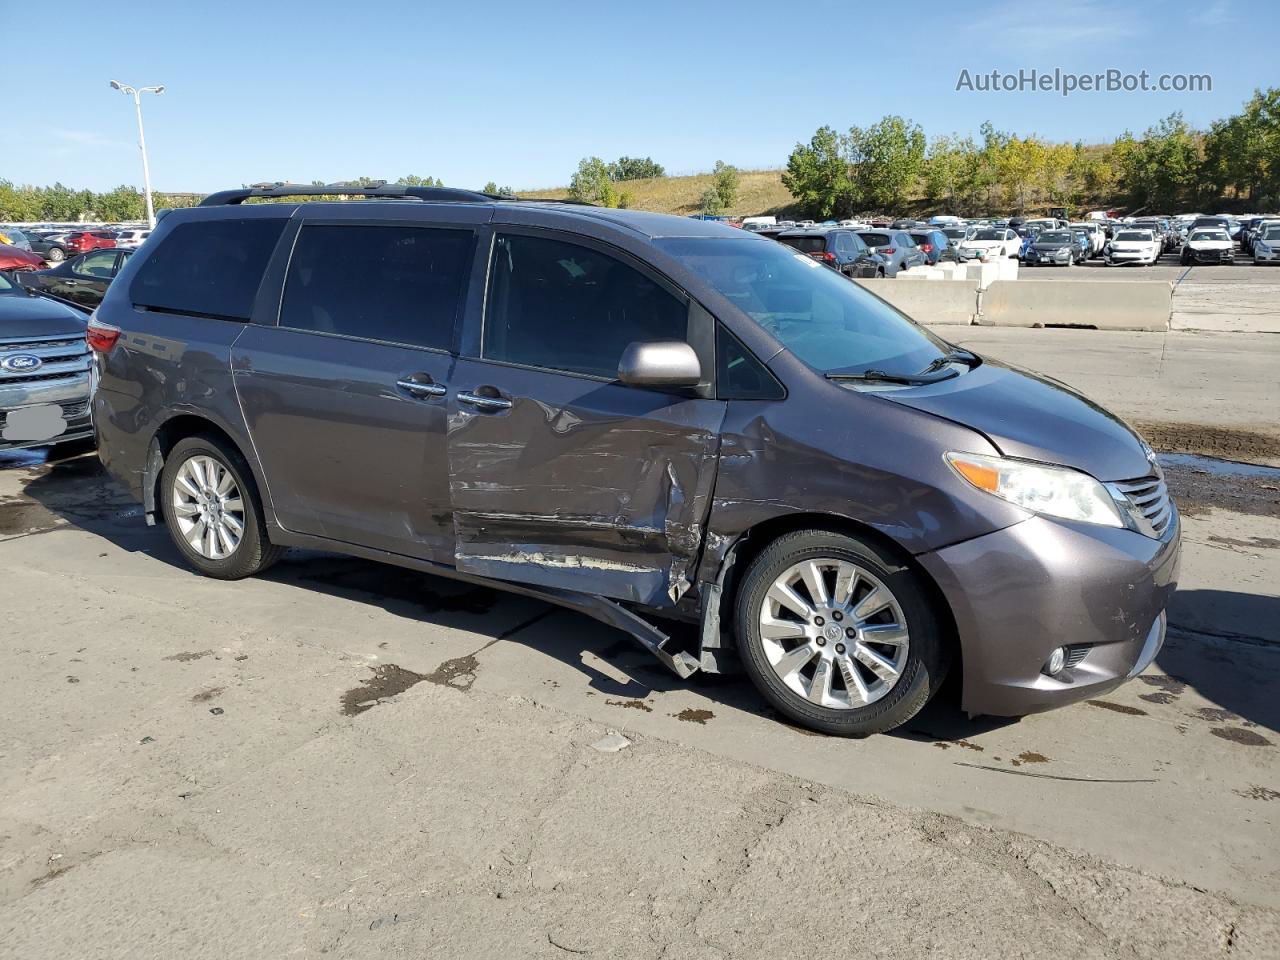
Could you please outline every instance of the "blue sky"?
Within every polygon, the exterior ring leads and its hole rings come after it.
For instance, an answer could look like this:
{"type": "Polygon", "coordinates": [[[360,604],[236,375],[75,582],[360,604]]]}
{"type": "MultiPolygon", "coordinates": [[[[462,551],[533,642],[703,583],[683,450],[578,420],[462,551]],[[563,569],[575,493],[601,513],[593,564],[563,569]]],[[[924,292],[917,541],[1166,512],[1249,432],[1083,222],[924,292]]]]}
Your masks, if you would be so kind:
{"type": "Polygon", "coordinates": [[[63,0],[55,13],[0,0],[0,20],[9,28],[50,17],[67,27],[46,58],[35,41],[20,52],[7,43],[7,63],[45,66],[8,74],[11,109],[0,131],[0,179],[101,189],[141,182],[132,105],[107,82],[167,85],[166,94],[143,101],[155,188],[206,191],[247,182],[433,175],[452,185],[478,187],[488,180],[520,188],[563,185],[584,155],[651,155],[675,174],[709,169],[718,158],[745,168],[781,166],[792,146],[824,123],[843,129],[900,112],[930,133],[975,133],[985,119],[1006,130],[1092,143],[1146,127],[1176,109],[1198,126],[1237,110],[1255,87],[1279,82],[1280,3],[1275,0],[1175,0],[1139,5],[1113,0],[959,3],[787,3],[757,0],[579,4],[559,3],[348,3],[138,2],[118,6],[63,0]],[[1106,70],[1207,73],[1214,79],[1210,93],[979,93],[954,90],[959,72],[1055,68],[1082,73],[1106,70]],[[30,82],[30,98],[12,95],[30,82]]]}

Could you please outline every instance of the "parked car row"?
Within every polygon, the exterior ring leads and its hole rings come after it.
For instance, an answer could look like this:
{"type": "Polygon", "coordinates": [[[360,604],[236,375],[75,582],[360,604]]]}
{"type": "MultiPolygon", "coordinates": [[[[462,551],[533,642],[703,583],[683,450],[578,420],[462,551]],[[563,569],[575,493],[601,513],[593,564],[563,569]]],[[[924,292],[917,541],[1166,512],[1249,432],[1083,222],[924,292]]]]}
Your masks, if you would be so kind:
{"type": "Polygon", "coordinates": [[[119,247],[132,249],[140,246],[150,234],[150,229],[133,226],[103,227],[56,226],[22,228],[0,226],[0,245],[14,246],[37,255],[44,261],[58,263],[70,257],[97,249],[119,247]]]}

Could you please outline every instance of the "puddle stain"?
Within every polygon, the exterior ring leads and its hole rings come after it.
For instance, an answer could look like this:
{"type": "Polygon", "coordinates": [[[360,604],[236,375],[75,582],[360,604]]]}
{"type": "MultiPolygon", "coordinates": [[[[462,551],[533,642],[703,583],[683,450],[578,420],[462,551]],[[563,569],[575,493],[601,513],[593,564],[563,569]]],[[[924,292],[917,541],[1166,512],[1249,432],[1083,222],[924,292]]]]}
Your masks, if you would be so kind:
{"type": "Polygon", "coordinates": [[[1025,764],[1037,764],[1050,762],[1050,758],[1034,751],[1025,751],[1009,762],[1015,767],[1025,764]]]}
{"type": "Polygon", "coordinates": [[[213,650],[206,650],[198,652],[182,652],[164,657],[163,660],[168,661],[173,661],[186,663],[195,661],[212,655],[213,650]]]}
{"type": "Polygon", "coordinates": [[[225,687],[212,687],[196,694],[191,697],[191,702],[196,703],[207,702],[219,696],[225,689],[225,687]]]}
{"type": "Polygon", "coordinates": [[[1175,697],[1180,695],[1185,691],[1187,683],[1179,678],[1168,675],[1141,675],[1138,679],[1147,685],[1159,688],[1162,693],[1175,697]]]}
{"type": "Polygon", "coordinates": [[[478,668],[478,661],[475,654],[470,654],[465,656],[447,660],[430,673],[420,678],[437,685],[446,686],[466,692],[470,690],[475,681],[478,668]]]}
{"type": "Polygon", "coordinates": [[[1089,705],[1108,710],[1125,715],[1138,716],[1147,716],[1146,711],[1126,705],[1099,700],[1088,700],[1085,702],[1089,705]]]}
{"type": "Polygon", "coordinates": [[[1227,741],[1242,745],[1255,746],[1272,746],[1271,741],[1252,730],[1239,727],[1215,727],[1210,730],[1211,734],[1227,741]]]}
{"type": "Polygon", "coordinates": [[[1223,722],[1236,721],[1241,719],[1238,715],[1226,709],[1213,707],[1205,707],[1194,710],[1195,715],[1201,719],[1210,722],[1223,722]]]}
{"type": "Polygon", "coordinates": [[[405,669],[393,664],[386,664],[373,668],[373,675],[362,681],[360,685],[344,693],[341,698],[342,713],[347,716],[355,716],[368,710],[384,700],[402,693],[428,677],[405,669]]]}
{"type": "Polygon", "coordinates": [[[1157,693],[1143,694],[1139,695],[1139,699],[1156,704],[1166,705],[1172,703],[1176,698],[1173,694],[1162,692],[1157,693]]]}
{"type": "Polygon", "coordinates": [[[1280,539],[1267,537],[1251,537],[1246,540],[1244,539],[1212,535],[1208,538],[1211,543],[1248,550],[1255,549],[1280,549],[1280,539]]]}
{"type": "Polygon", "coordinates": [[[714,718],[715,714],[711,710],[688,708],[670,716],[682,721],[705,725],[707,721],[714,718]]]}
{"type": "Polygon", "coordinates": [[[618,706],[623,708],[639,710],[650,713],[653,712],[653,708],[643,700],[637,699],[628,699],[624,700],[607,700],[604,702],[608,705],[618,706]]]}
{"type": "Polygon", "coordinates": [[[1233,790],[1234,793],[1246,799],[1257,800],[1267,802],[1274,800],[1280,800],[1280,792],[1272,789],[1252,784],[1248,790],[1233,790]]]}

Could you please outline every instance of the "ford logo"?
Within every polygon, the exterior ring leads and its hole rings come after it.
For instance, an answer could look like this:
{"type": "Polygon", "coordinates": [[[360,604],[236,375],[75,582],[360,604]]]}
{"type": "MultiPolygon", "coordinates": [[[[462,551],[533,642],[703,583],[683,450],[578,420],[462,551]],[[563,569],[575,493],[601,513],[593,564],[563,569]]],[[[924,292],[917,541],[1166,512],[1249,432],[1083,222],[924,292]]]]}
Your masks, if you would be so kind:
{"type": "Polygon", "coordinates": [[[11,372],[19,372],[24,373],[33,371],[39,368],[43,363],[42,359],[36,356],[27,354],[17,354],[4,357],[0,360],[0,369],[11,372]]]}

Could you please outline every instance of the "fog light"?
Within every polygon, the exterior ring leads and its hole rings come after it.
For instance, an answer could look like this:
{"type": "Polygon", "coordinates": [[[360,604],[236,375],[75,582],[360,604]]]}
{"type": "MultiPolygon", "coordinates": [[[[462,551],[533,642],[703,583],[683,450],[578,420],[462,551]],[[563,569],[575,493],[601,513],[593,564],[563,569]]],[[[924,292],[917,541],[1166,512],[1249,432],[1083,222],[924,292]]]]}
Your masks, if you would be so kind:
{"type": "Polygon", "coordinates": [[[1067,651],[1065,647],[1059,647],[1052,652],[1045,665],[1044,672],[1050,676],[1057,676],[1064,668],[1066,664],[1067,651]]]}

